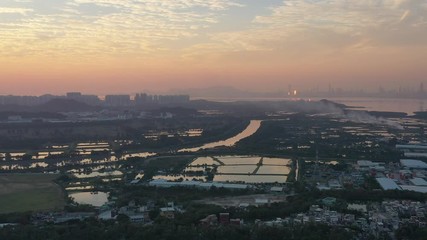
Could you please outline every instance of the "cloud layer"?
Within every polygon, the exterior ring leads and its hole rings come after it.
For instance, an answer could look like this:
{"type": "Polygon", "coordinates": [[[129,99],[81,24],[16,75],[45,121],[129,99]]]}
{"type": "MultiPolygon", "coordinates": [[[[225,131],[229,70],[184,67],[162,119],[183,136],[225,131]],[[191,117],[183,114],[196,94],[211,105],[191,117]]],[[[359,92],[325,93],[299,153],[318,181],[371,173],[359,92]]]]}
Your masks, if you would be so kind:
{"type": "MultiPolygon", "coordinates": [[[[27,0],[1,0],[0,5],[0,63],[8,63],[13,69],[24,63],[35,68],[42,62],[50,62],[63,67],[68,63],[92,67],[101,66],[108,68],[109,64],[131,66],[136,69],[149,65],[154,72],[168,64],[190,74],[195,67],[197,76],[202,71],[225,78],[236,77],[236,85],[248,77],[248,67],[254,71],[256,77],[267,74],[272,80],[272,86],[280,79],[286,78],[303,79],[307,82],[320,80],[323,76],[325,81],[347,81],[356,77],[374,78],[379,77],[386,81],[390,76],[381,71],[396,65],[396,72],[389,75],[401,77],[409,72],[413,72],[412,81],[418,81],[427,72],[420,68],[420,61],[426,60],[427,40],[427,2],[415,0],[274,0],[266,1],[246,0],[27,0]],[[382,59],[377,72],[369,66],[382,59]],[[302,66],[311,67],[313,74],[304,73],[302,66]],[[336,63],[341,70],[333,72],[336,63]],[[366,66],[357,64],[365,62],[366,66]]],[[[0,72],[3,77],[12,76],[7,70],[0,72]]],[[[49,76],[49,71],[45,69],[38,74],[49,76]]],[[[253,84],[257,84],[257,79],[248,79],[253,84]]],[[[161,73],[155,73],[155,77],[162,77],[161,73]]],[[[76,67],[74,71],[82,70],[76,67]]]]}

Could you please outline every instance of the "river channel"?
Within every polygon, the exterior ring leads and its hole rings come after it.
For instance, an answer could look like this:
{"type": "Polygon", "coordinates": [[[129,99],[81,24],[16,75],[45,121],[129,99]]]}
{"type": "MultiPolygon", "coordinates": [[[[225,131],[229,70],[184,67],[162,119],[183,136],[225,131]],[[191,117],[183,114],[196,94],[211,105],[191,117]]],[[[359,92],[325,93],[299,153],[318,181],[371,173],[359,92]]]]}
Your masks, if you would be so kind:
{"type": "Polygon", "coordinates": [[[251,120],[247,128],[235,136],[228,139],[210,143],[205,144],[199,147],[189,148],[180,149],[178,152],[196,152],[203,149],[209,149],[218,147],[223,146],[234,146],[237,142],[254,134],[260,128],[262,121],[263,120],[251,120]]]}

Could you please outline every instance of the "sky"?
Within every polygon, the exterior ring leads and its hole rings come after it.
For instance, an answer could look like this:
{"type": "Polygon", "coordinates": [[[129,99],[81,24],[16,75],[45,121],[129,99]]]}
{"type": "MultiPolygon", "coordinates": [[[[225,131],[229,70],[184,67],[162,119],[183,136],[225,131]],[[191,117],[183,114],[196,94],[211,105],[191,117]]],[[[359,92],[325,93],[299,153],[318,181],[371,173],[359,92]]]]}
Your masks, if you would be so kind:
{"type": "Polygon", "coordinates": [[[287,90],[290,84],[296,88],[307,89],[317,88],[326,90],[329,85],[356,90],[365,88],[376,89],[380,86],[386,89],[402,86],[417,86],[427,78],[427,0],[179,0],[0,0],[0,94],[23,94],[64,93],[68,91],[79,91],[98,94],[117,93],[132,93],[146,91],[167,91],[171,89],[198,88],[214,86],[233,86],[244,90],[259,91],[287,90]]]}

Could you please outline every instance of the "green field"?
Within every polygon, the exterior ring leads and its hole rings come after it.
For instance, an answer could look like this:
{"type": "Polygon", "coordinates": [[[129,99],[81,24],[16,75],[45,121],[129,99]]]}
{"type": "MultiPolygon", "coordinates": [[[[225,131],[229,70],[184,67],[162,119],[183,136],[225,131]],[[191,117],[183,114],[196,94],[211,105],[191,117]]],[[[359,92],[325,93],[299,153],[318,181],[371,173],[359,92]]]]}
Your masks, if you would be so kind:
{"type": "Polygon", "coordinates": [[[65,203],[64,199],[64,195],[59,186],[53,182],[58,176],[53,174],[0,174],[0,213],[24,212],[29,211],[51,210],[62,209],[65,203]]]}

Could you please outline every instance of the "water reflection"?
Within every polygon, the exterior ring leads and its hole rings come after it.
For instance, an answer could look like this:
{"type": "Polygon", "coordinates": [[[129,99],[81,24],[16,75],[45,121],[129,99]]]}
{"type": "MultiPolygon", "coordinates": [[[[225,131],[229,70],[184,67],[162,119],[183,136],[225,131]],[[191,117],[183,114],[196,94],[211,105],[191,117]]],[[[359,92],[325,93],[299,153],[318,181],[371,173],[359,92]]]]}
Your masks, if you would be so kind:
{"type": "Polygon", "coordinates": [[[291,164],[291,160],[290,159],[276,158],[268,158],[264,157],[263,160],[263,165],[289,165],[291,164]]]}
{"type": "Polygon", "coordinates": [[[189,181],[194,180],[201,181],[205,181],[210,174],[214,175],[214,181],[223,182],[236,182],[259,183],[273,183],[275,182],[282,183],[286,182],[288,176],[291,170],[291,160],[286,158],[275,158],[256,156],[240,156],[217,156],[201,157],[197,158],[183,170],[182,174],[172,175],[158,175],[153,177],[153,179],[163,179],[171,181],[180,181],[185,180],[189,181]]]}
{"type": "Polygon", "coordinates": [[[99,207],[103,205],[108,202],[108,199],[109,193],[101,192],[76,192],[78,193],[73,193],[69,195],[76,203],[92,205],[92,206],[99,207]]]}
{"type": "Polygon", "coordinates": [[[289,167],[281,166],[269,166],[263,165],[265,166],[262,166],[258,169],[257,174],[274,174],[287,175],[290,173],[290,169],[289,167]]]}
{"type": "Polygon", "coordinates": [[[220,162],[216,161],[214,158],[210,157],[200,157],[198,158],[192,162],[189,166],[200,166],[207,165],[205,166],[221,165],[220,162]]]}
{"type": "Polygon", "coordinates": [[[129,158],[133,158],[137,157],[142,158],[148,157],[156,155],[156,153],[148,152],[142,152],[138,153],[129,153],[125,154],[120,158],[123,160],[128,160],[129,158]]]}
{"type": "Polygon", "coordinates": [[[178,152],[196,152],[203,149],[208,149],[223,146],[233,146],[239,141],[252,135],[260,128],[262,120],[251,120],[250,123],[247,128],[240,133],[233,137],[228,139],[211,143],[208,143],[200,147],[191,148],[187,148],[179,150],[178,152]]]}
{"type": "Polygon", "coordinates": [[[229,174],[233,173],[238,174],[252,174],[255,170],[258,167],[255,165],[240,165],[236,166],[219,166],[217,170],[217,173],[222,174],[229,174]]]}
{"type": "Polygon", "coordinates": [[[38,163],[33,163],[28,167],[31,168],[45,168],[49,166],[50,165],[45,162],[36,162],[38,163]]]}
{"type": "Polygon", "coordinates": [[[108,177],[121,176],[124,174],[120,171],[116,170],[114,171],[102,172],[98,172],[84,173],[74,173],[74,176],[78,178],[86,178],[103,177],[108,177]]]}
{"type": "Polygon", "coordinates": [[[250,156],[220,156],[222,157],[217,157],[217,160],[225,164],[226,165],[255,165],[259,163],[261,159],[261,157],[257,156],[256,157],[250,156]]]}
{"type": "Polygon", "coordinates": [[[142,172],[140,173],[139,173],[135,176],[135,180],[138,180],[143,178],[144,177],[144,173],[142,172]]]}
{"type": "Polygon", "coordinates": [[[72,191],[81,190],[79,191],[84,190],[90,190],[94,189],[94,186],[75,186],[73,187],[68,187],[64,189],[67,191],[72,191]]]}

